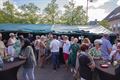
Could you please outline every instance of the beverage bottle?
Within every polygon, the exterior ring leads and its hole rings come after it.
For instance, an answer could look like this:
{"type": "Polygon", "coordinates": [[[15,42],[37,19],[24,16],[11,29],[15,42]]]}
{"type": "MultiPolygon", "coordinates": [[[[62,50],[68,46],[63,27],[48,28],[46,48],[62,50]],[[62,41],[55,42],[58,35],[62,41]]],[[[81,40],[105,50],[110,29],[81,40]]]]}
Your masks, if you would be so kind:
{"type": "Polygon", "coordinates": [[[114,57],[112,55],[111,61],[111,65],[114,65],[114,57]]]}

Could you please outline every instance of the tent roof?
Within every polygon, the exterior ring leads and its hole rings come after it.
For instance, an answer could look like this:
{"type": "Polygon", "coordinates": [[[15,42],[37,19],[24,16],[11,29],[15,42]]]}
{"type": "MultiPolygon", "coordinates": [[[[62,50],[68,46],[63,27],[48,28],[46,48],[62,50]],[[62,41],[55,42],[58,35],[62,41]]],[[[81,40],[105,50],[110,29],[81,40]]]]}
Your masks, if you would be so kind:
{"type": "Polygon", "coordinates": [[[76,26],[78,25],[73,26],[65,25],[57,25],[59,24],[55,25],[41,24],[0,24],[0,31],[3,32],[10,31],[25,32],[41,33],[45,33],[54,32],[59,34],[64,33],[75,34],[88,33],[92,33],[99,34],[104,33],[111,34],[112,32],[111,31],[107,29],[102,26],[99,25],[93,26],[94,25],[90,26],[92,25],[88,26],[89,25],[85,26],[76,26]]]}
{"type": "Polygon", "coordinates": [[[93,26],[78,26],[79,30],[82,30],[87,31],[91,33],[100,34],[104,33],[107,34],[112,34],[113,32],[100,25],[93,25],[95,26],[91,25],[93,26]]]}
{"type": "Polygon", "coordinates": [[[52,25],[44,24],[0,24],[0,31],[15,31],[28,32],[43,32],[44,33],[52,31],[51,30],[52,25]]]}

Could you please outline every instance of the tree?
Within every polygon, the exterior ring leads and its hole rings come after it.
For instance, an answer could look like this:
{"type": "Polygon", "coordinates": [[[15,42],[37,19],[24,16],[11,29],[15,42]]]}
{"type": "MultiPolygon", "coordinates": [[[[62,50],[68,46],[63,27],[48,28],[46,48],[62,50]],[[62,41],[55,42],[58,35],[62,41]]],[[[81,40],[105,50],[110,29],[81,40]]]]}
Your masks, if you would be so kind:
{"type": "Polygon", "coordinates": [[[61,17],[64,24],[77,25],[83,25],[87,23],[87,18],[86,20],[87,16],[85,14],[87,13],[84,11],[82,6],[75,6],[75,2],[74,4],[73,0],[69,2],[69,4],[64,6],[65,10],[65,12],[63,16],[61,17]]]}
{"type": "Polygon", "coordinates": [[[5,23],[5,17],[6,17],[4,12],[1,10],[0,13],[0,23],[5,23]]]}
{"type": "Polygon", "coordinates": [[[103,21],[99,21],[99,24],[107,28],[109,28],[109,24],[108,20],[101,20],[103,21]]]}
{"type": "Polygon", "coordinates": [[[6,21],[3,20],[3,22],[5,22],[14,23],[15,19],[15,13],[16,11],[14,5],[12,4],[8,1],[4,2],[6,3],[3,3],[4,8],[3,9],[1,12],[2,14],[2,16],[6,21]]]}
{"type": "Polygon", "coordinates": [[[33,24],[37,23],[38,19],[38,15],[36,15],[36,13],[40,12],[40,8],[38,7],[34,4],[32,3],[28,3],[30,4],[25,4],[19,7],[23,12],[21,15],[21,19],[25,20],[26,22],[24,23],[33,23],[33,24]]]}
{"type": "Polygon", "coordinates": [[[44,11],[46,15],[48,23],[53,24],[55,23],[55,19],[57,18],[58,12],[58,4],[56,4],[56,0],[52,0],[50,4],[49,2],[47,6],[44,10],[44,11]]]}
{"type": "Polygon", "coordinates": [[[73,21],[75,25],[83,25],[87,24],[87,19],[86,21],[87,17],[85,14],[87,12],[84,11],[82,6],[78,6],[74,9],[73,14],[73,21]]]}

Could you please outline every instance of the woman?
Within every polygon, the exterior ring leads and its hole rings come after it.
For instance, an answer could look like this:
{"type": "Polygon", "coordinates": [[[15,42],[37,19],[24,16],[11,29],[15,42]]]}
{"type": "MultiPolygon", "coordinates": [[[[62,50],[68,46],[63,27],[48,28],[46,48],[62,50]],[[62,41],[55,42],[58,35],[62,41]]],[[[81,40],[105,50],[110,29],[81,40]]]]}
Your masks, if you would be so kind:
{"type": "Polygon", "coordinates": [[[41,62],[38,62],[38,64],[42,69],[44,67],[45,59],[45,47],[46,49],[45,42],[45,36],[41,36],[40,38],[39,49],[40,47],[39,52],[39,58],[37,59],[41,62]]]}
{"type": "Polygon", "coordinates": [[[120,40],[118,37],[115,41],[115,42],[112,47],[112,51],[117,49],[117,44],[118,42],[119,44],[120,40]]]}
{"type": "Polygon", "coordinates": [[[15,50],[15,57],[18,57],[19,56],[22,45],[22,41],[24,40],[22,36],[18,36],[20,37],[17,37],[15,44],[13,46],[15,50]]]}
{"type": "Polygon", "coordinates": [[[14,33],[10,33],[9,35],[10,37],[7,44],[8,46],[8,55],[13,56],[11,57],[15,57],[15,52],[14,45],[16,41],[16,38],[14,33]]]}
{"type": "Polygon", "coordinates": [[[40,40],[40,36],[38,35],[37,34],[36,39],[34,42],[35,51],[35,55],[37,63],[38,63],[38,59],[39,51],[40,47],[39,49],[40,40]]]}
{"type": "Polygon", "coordinates": [[[112,51],[111,50],[110,56],[111,60],[114,59],[112,60],[120,61],[120,42],[118,43],[117,43],[116,47],[117,45],[117,49],[112,51]]]}
{"type": "Polygon", "coordinates": [[[89,49],[93,46],[92,43],[91,43],[89,38],[84,38],[82,42],[82,44],[85,44],[89,46],[89,49]]]}
{"type": "Polygon", "coordinates": [[[86,80],[93,80],[92,77],[92,72],[95,68],[95,65],[91,59],[90,55],[88,53],[89,46],[85,44],[82,44],[80,48],[79,62],[80,70],[79,70],[80,72],[80,76],[86,80]]]}
{"type": "Polygon", "coordinates": [[[101,52],[100,48],[102,44],[102,40],[100,39],[96,39],[94,42],[95,47],[94,47],[89,50],[89,54],[94,58],[92,59],[100,59],[101,57],[101,52]]]}
{"type": "Polygon", "coordinates": [[[35,80],[34,71],[35,65],[36,67],[36,62],[33,50],[30,44],[30,42],[27,38],[26,40],[25,38],[24,43],[22,46],[21,52],[19,56],[19,58],[24,59],[26,59],[26,61],[23,65],[23,76],[24,80],[35,80]]]}
{"type": "Polygon", "coordinates": [[[76,58],[77,54],[77,53],[79,49],[79,45],[78,42],[77,44],[78,40],[77,38],[74,38],[74,42],[70,47],[70,54],[68,64],[69,64],[71,68],[71,72],[73,72],[73,69],[75,73],[76,58]]]}
{"type": "Polygon", "coordinates": [[[66,69],[68,69],[68,63],[69,53],[70,55],[69,51],[70,45],[70,41],[68,40],[68,36],[65,36],[63,46],[63,53],[65,65],[66,69]]]}
{"type": "Polygon", "coordinates": [[[74,42],[74,37],[72,36],[70,40],[70,43],[73,44],[74,42]]]}

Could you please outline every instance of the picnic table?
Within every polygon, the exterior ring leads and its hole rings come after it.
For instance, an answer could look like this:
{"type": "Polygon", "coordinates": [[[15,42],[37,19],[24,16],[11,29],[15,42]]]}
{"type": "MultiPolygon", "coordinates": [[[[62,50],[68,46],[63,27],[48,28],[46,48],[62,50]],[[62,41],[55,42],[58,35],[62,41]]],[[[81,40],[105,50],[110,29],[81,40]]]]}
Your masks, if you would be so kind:
{"type": "Polygon", "coordinates": [[[0,79],[3,80],[17,80],[17,73],[20,66],[25,63],[25,60],[16,59],[12,62],[6,62],[5,60],[3,68],[4,69],[0,70],[0,79]]]}
{"type": "MultiPolygon", "coordinates": [[[[96,68],[97,69],[101,80],[116,80],[116,75],[115,71],[118,67],[118,65],[114,66],[110,64],[107,65],[109,66],[105,68],[101,67],[102,61],[103,60],[95,60],[96,68]]],[[[106,62],[106,64],[107,64],[107,63],[106,62]]]]}

